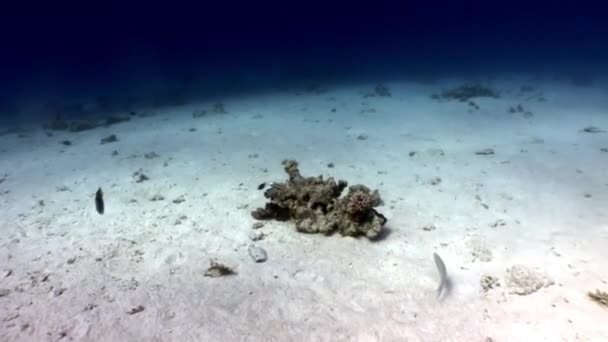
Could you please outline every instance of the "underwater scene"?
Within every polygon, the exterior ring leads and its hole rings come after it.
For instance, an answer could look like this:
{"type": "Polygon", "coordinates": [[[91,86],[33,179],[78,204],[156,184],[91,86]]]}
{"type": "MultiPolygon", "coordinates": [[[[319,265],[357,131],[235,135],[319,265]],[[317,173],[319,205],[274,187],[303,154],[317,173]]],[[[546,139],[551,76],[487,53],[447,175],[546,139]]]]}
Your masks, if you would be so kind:
{"type": "Polygon", "coordinates": [[[36,10],[7,5],[0,17],[0,146],[0,341],[608,341],[608,24],[605,7],[577,2],[404,2],[377,3],[303,2],[223,4],[202,2],[192,7],[122,4],[41,5],[36,10]]]}

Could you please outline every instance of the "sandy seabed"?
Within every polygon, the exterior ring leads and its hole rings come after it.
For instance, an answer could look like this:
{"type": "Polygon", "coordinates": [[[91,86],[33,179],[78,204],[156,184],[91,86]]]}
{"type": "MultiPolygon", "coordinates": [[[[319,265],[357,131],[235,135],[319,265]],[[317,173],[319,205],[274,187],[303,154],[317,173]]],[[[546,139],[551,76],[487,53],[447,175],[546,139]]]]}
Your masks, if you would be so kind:
{"type": "Polygon", "coordinates": [[[20,133],[0,135],[0,341],[608,341],[608,309],[588,299],[587,291],[608,291],[608,132],[608,99],[606,87],[576,87],[566,82],[521,79],[489,81],[501,98],[475,98],[475,106],[465,102],[433,100],[429,95],[463,83],[461,79],[431,83],[385,82],[392,96],[373,96],[375,83],[336,87],[314,91],[286,91],[221,99],[227,113],[213,113],[213,101],[176,107],[149,109],[125,123],[74,133],[42,130],[41,123],[20,133]],[[378,189],[385,203],[377,209],[388,218],[385,235],[375,242],[362,238],[300,234],[290,222],[266,222],[262,228],[252,229],[251,211],[265,203],[259,183],[286,180],[280,161],[287,158],[298,159],[303,176],[325,175],[378,189]],[[528,295],[516,294],[511,275],[514,266],[542,274],[545,282],[528,295]],[[454,288],[442,302],[435,297],[438,276],[432,255],[435,251],[444,259],[454,288]],[[212,259],[234,268],[236,275],[213,278],[204,275],[212,259]],[[267,262],[254,263],[247,250],[253,244],[267,251],[267,262]],[[99,186],[104,192],[105,214],[95,212],[94,195],[99,186]],[[114,133],[117,141],[100,145],[100,140],[114,133]],[[597,134],[583,131],[588,126],[598,127],[597,134]],[[491,148],[494,154],[476,154],[491,148]],[[204,108],[208,114],[194,118],[204,108]],[[139,183],[141,173],[150,178],[139,183]]]}

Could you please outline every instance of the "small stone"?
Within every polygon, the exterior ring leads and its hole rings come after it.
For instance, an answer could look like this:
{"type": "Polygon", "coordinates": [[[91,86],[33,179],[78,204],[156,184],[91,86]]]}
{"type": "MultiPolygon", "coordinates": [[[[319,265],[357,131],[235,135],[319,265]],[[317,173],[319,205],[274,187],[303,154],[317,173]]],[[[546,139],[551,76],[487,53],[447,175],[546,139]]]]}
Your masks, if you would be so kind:
{"type": "Polygon", "coordinates": [[[248,249],[249,254],[253,260],[257,263],[265,262],[267,259],[267,255],[266,251],[262,248],[254,245],[250,245],[248,249]]]}
{"type": "Polygon", "coordinates": [[[499,219],[489,225],[491,226],[489,227],[496,228],[500,226],[504,226],[506,225],[506,221],[501,219],[499,219]]]}
{"type": "Polygon", "coordinates": [[[258,229],[264,227],[264,223],[262,222],[255,222],[254,224],[253,222],[252,229],[258,229]]]}
{"type": "Polygon", "coordinates": [[[53,290],[53,296],[57,297],[62,295],[67,289],[68,288],[57,288],[53,290]]]}
{"type": "Polygon", "coordinates": [[[148,152],[150,153],[145,153],[144,156],[145,159],[152,159],[157,158],[160,156],[157,153],[153,152],[148,152]]]}
{"type": "Polygon", "coordinates": [[[605,132],[605,131],[597,127],[593,126],[588,126],[582,129],[582,131],[586,133],[601,133],[605,132]]]}
{"type": "Polygon", "coordinates": [[[101,139],[100,144],[105,144],[109,143],[116,142],[118,141],[117,136],[114,134],[113,134],[109,136],[101,139]]]}
{"type": "Polygon", "coordinates": [[[220,263],[214,260],[210,260],[210,267],[205,271],[204,276],[209,277],[214,277],[212,278],[231,275],[233,275],[237,273],[230,267],[220,263]]]}
{"type": "Polygon", "coordinates": [[[258,230],[254,231],[252,231],[249,236],[250,240],[255,241],[259,241],[265,238],[266,236],[267,235],[263,232],[258,230]]]}
{"type": "Polygon", "coordinates": [[[427,225],[423,227],[422,226],[422,230],[427,231],[432,231],[436,229],[436,226],[432,224],[428,225],[427,225]]]}
{"type": "Polygon", "coordinates": [[[494,155],[495,153],[493,149],[489,148],[485,149],[484,149],[476,151],[475,154],[480,155],[494,155]]]}
{"type": "Polygon", "coordinates": [[[177,198],[171,201],[174,202],[172,203],[179,204],[185,201],[185,199],[183,195],[182,195],[177,198]]]}
{"type": "Polygon", "coordinates": [[[127,312],[130,316],[131,315],[144,311],[145,307],[141,305],[137,305],[139,306],[133,308],[127,312]]]}
{"type": "Polygon", "coordinates": [[[366,140],[368,139],[368,135],[366,134],[361,134],[357,136],[357,139],[360,140],[366,140]]]}
{"type": "Polygon", "coordinates": [[[4,297],[9,295],[12,291],[11,290],[6,288],[2,288],[1,290],[0,288],[0,297],[4,297]]]}
{"type": "Polygon", "coordinates": [[[159,194],[155,194],[154,196],[150,198],[150,201],[161,201],[165,199],[164,196],[163,196],[159,194]]]}
{"type": "Polygon", "coordinates": [[[442,181],[443,180],[439,177],[435,177],[431,178],[428,182],[429,184],[434,186],[440,184],[442,181]]]}
{"type": "Polygon", "coordinates": [[[334,168],[334,166],[335,166],[333,162],[331,162],[327,164],[327,167],[330,168],[334,168]]]}

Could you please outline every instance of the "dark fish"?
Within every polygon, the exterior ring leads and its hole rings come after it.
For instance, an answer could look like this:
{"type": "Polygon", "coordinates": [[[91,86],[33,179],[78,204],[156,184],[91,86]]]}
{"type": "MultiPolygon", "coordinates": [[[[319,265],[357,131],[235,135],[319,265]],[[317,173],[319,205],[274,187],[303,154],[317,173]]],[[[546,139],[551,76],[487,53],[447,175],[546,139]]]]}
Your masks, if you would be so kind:
{"type": "Polygon", "coordinates": [[[95,201],[96,209],[99,214],[103,214],[104,212],[104,206],[103,193],[101,189],[102,188],[99,188],[96,193],[95,197],[95,201]]]}

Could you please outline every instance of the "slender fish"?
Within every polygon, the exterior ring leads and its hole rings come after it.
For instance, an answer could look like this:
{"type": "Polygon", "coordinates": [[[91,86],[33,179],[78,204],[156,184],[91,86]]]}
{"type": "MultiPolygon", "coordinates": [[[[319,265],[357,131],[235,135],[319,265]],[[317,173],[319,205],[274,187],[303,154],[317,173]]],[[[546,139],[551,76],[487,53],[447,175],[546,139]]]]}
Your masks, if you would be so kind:
{"type": "Polygon", "coordinates": [[[441,300],[443,296],[448,294],[451,286],[446,267],[443,261],[439,255],[433,252],[433,256],[439,273],[440,279],[439,285],[437,289],[437,298],[441,300]]]}
{"type": "Polygon", "coordinates": [[[96,193],[95,197],[95,201],[96,209],[99,214],[104,214],[104,206],[103,193],[101,188],[99,188],[96,193]]]}

